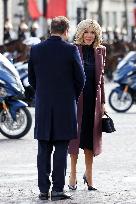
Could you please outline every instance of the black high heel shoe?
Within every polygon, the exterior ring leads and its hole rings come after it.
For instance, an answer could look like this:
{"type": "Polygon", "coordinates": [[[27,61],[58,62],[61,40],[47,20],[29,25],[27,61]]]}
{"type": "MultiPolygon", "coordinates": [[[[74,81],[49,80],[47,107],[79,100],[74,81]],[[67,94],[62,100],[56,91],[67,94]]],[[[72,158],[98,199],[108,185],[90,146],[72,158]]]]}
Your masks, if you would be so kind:
{"type": "Polygon", "coordinates": [[[68,186],[70,190],[76,190],[77,188],[77,180],[75,185],[71,185],[69,184],[68,186]]]}
{"type": "Polygon", "coordinates": [[[96,191],[97,189],[92,186],[89,186],[86,176],[85,175],[83,176],[84,184],[86,183],[88,187],[88,190],[91,191],[96,191]]]}

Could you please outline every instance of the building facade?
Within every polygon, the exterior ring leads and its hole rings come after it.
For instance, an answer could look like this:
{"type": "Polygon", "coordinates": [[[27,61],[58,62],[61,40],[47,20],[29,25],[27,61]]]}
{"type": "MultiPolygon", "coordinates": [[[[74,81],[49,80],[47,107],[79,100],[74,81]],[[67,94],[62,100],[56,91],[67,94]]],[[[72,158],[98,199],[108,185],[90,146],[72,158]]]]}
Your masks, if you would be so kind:
{"type": "MultiPolygon", "coordinates": [[[[124,32],[124,35],[127,31],[125,30],[128,30],[128,37],[131,38],[131,32],[132,28],[134,25],[134,0],[127,0],[127,6],[125,9],[124,0],[103,0],[102,13],[102,24],[103,30],[106,30],[113,31],[116,29],[117,32],[124,32]],[[127,12],[127,28],[125,27],[126,23],[125,12],[127,12]]],[[[72,21],[72,29],[73,33],[74,33],[76,25],[78,22],[86,18],[91,18],[97,20],[98,20],[98,0],[75,0],[73,3],[73,0],[68,0],[68,16],[72,21]]]]}
{"type": "Polygon", "coordinates": [[[0,29],[0,44],[3,44],[4,25],[4,21],[6,20],[6,16],[8,18],[13,26],[12,32],[12,36],[13,38],[17,38],[17,28],[19,24],[21,17],[25,16],[24,15],[24,8],[23,4],[22,6],[19,5],[20,1],[21,0],[1,0],[0,3],[0,26],[1,24],[0,29]],[[6,5],[5,3],[6,1],[6,5]]]}
{"type": "MultiPolygon", "coordinates": [[[[0,3],[0,26],[1,24],[0,29],[0,44],[3,44],[3,40],[4,26],[4,0],[1,0],[0,3]]],[[[13,0],[7,0],[7,10],[8,16],[6,16],[10,18],[8,19],[11,19],[12,22],[12,6],[13,0]]]]}
{"type": "Polygon", "coordinates": [[[1,24],[0,29],[0,44],[2,44],[3,38],[3,23],[4,25],[3,18],[3,3],[4,2],[0,1],[0,26],[1,24]]]}
{"type": "MultiPolygon", "coordinates": [[[[111,0],[113,1],[108,0],[104,0],[103,2],[102,13],[103,25],[102,25],[105,30],[108,30],[106,29],[113,31],[116,29],[121,32],[122,31],[126,32],[125,31],[125,29],[130,30],[133,25],[134,27],[134,1],[132,0],[127,1],[127,8],[125,8],[124,1],[125,0],[111,0]],[[127,13],[127,23],[126,20],[126,11],[127,13]]],[[[98,18],[97,14],[97,10],[98,6],[96,1],[94,0],[93,0],[88,3],[88,14],[87,12],[88,17],[90,17],[94,19],[96,19],[98,18]]]]}
{"type": "MultiPolygon", "coordinates": [[[[124,0],[103,0],[102,13],[102,24],[103,30],[107,30],[112,31],[116,29],[118,32],[122,32],[126,33],[125,20],[125,13],[126,9],[124,5],[124,0]]],[[[86,18],[90,18],[98,20],[98,0],[67,0],[67,16],[69,19],[71,23],[70,30],[70,40],[72,40],[75,33],[76,26],[78,22],[86,18]]],[[[24,5],[21,5],[20,2],[29,2],[25,0],[24,1],[16,0],[1,0],[0,3],[0,44],[4,43],[3,42],[3,38],[4,18],[4,2],[7,2],[7,11],[8,17],[13,25],[13,29],[15,34],[17,34],[17,29],[20,22],[21,17],[26,15],[27,13],[25,9],[24,10],[24,5]]],[[[130,39],[131,34],[132,26],[133,28],[135,23],[134,16],[134,0],[126,0],[127,2],[127,25],[128,35],[130,39]]],[[[39,36],[41,36],[45,33],[47,32],[46,29],[47,25],[46,27],[45,19],[41,17],[40,19],[39,17],[39,36]]],[[[43,0],[37,0],[38,5],[41,12],[43,11],[43,0]]],[[[63,0],[59,0],[57,1],[61,1],[63,0]]]]}

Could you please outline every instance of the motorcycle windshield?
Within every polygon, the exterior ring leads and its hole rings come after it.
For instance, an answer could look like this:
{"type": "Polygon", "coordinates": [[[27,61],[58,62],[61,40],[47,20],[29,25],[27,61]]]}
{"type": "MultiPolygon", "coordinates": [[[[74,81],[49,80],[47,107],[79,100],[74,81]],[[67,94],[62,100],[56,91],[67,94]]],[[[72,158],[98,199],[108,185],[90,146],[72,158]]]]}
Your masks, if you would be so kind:
{"type": "Polygon", "coordinates": [[[120,80],[120,83],[123,79],[123,81],[127,79],[129,75],[136,71],[136,66],[132,64],[125,64],[125,66],[124,66],[119,69],[115,71],[114,76],[115,77],[113,77],[115,82],[119,82],[120,80]]]}
{"type": "Polygon", "coordinates": [[[0,55],[0,79],[11,85],[13,88],[22,93],[24,93],[24,88],[22,84],[18,73],[14,66],[6,57],[1,54],[0,55]]]}
{"type": "Polygon", "coordinates": [[[135,61],[136,63],[136,51],[130,51],[119,63],[117,66],[117,69],[119,69],[125,65],[125,64],[133,61],[134,62],[135,61]]]}

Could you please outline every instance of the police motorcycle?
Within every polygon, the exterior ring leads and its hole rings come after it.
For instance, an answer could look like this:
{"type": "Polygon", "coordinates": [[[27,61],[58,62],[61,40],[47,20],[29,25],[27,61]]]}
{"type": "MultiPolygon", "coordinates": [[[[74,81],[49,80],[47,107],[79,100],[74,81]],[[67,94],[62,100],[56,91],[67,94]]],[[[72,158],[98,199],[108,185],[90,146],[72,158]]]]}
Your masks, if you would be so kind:
{"type": "Polygon", "coordinates": [[[15,63],[14,66],[15,66],[17,71],[18,71],[20,78],[20,79],[25,90],[25,94],[24,92],[25,96],[24,100],[28,105],[29,107],[33,107],[35,103],[34,95],[35,93],[33,89],[30,85],[28,79],[28,62],[17,62],[19,63],[15,63]]]}
{"type": "Polygon", "coordinates": [[[115,87],[111,92],[109,96],[109,103],[112,109],[118,112],[125,112],[129,110],[133,104],[136,104],[136,51],[131,51],[120,61],[114,74],[114,78],[113,76],[114,82],[119,84],[119,86],[115,87]]]}
{"type": "MultiPolygon", "coordinates": [[[[33,107],[35,104],[34,91],[32,87],[30,85],[28,81],[28,61],[24,61],[26,62],[20,62],[14,63],[14,65],[18,72],[22,83],[25,90],[25,96],[24,100],[28,105],[29,107],[33,107]]],[[[28,57],[29,55],[29,54],[31,46],[35,45],[41,42],[41,40],[37,37],[30,37],[26,39],[22,42],[26,45],[27,45],[28,49],[28,57]]],[[[11,62],[14,61],[11,55],[11,53],[6,53],[4,54],[11,62]]]]}
{"type": "MultiPolygon", "coordinates": [[[[14,64],[18,72],[22,83],[25,90],[25,102],[27,102],[28,106],[32,107],[35,106],[35,96],[34,98],[35,93],[33,89],[30,85],[28,79],[28,63],[26,60],[25,62],[21,62],[14,64]]],[[[22,42],[27,45],[28,49],[28,57],[30,53],[30,50],[31,46],[35,45],[41,42],[41,40],[37,37],[30,37],[26,39],[22,42]]]]}
{"type": "Polygon", "coordinates": [[[21,100],[24,96],[24,87],[23,87],[18,73],[14,66],[6,57],[1,54],[0,55],[0,133],[1,133],[5,136],[11,139],[17,139],[22,137],[26,135],[30,129],[32,124],[32,118],[30,113],[28,109],[27,108],[27,104],[21,100]]]}
{"type": "Polygon", "coordinates": [[[15,67],[19,74],[20,78],[20,79],[25,90],[25,94],[24,92],[25,97],[24,97],[23,101],[25,101],[28,105],[30,107],[34,106],[34,91],[32,87],[30,85],[28,81],[28,61],[18,62],[14,63],[14,59],[11,53],[5,52],[3,55],[12,63],[13,63],[15,67]]]}

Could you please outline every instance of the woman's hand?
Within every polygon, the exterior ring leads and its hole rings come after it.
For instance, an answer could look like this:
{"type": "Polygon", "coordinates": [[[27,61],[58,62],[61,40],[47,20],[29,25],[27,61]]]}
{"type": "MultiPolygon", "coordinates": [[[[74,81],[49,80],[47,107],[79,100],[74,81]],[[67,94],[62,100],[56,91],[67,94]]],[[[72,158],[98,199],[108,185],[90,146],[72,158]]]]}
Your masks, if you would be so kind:
{"type": "Polygon", "coordinates": [[[102,116],[104,116],[104,113],[107,112],[105,108],[105,104],[103,102],[102,107],[102,116]]]}

